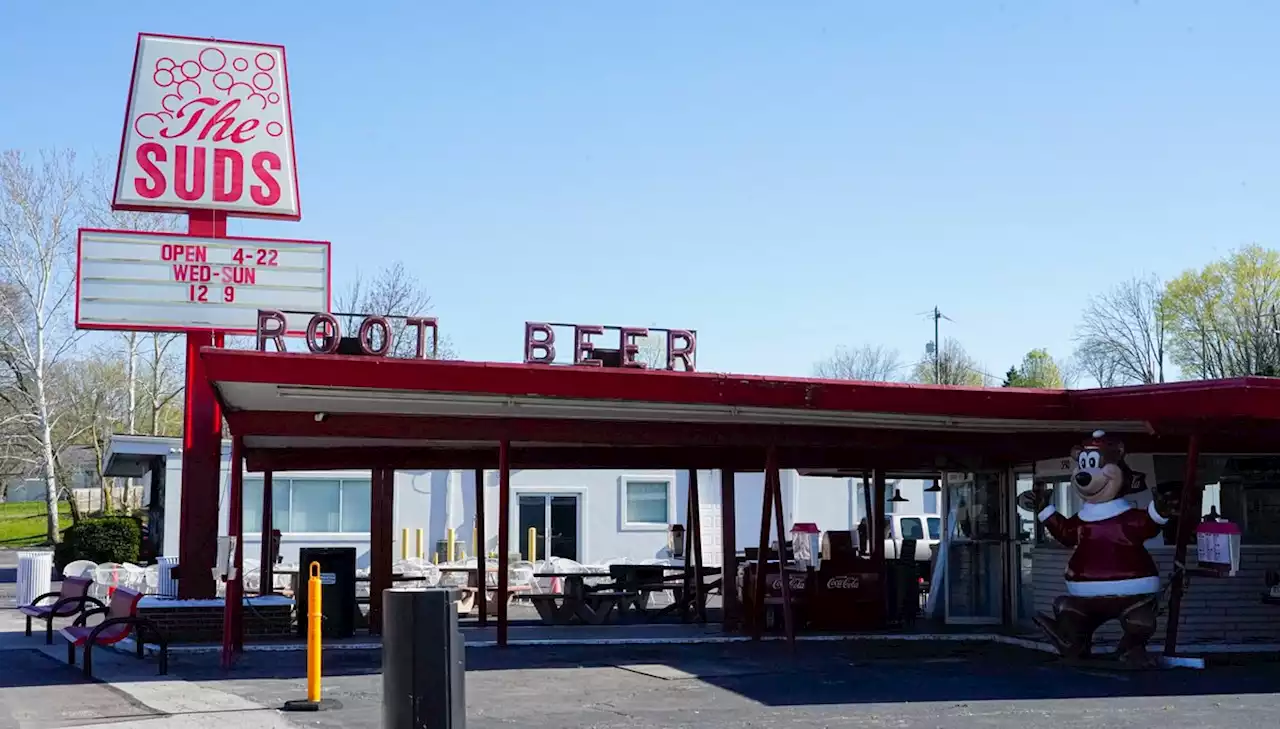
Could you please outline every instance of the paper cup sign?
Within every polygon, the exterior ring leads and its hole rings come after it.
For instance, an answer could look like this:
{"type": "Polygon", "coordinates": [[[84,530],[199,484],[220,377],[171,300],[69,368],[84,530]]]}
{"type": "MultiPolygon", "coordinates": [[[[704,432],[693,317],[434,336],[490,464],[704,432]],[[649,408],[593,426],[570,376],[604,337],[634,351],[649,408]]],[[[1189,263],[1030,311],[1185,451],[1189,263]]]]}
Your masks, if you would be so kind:
{"type": "Polygon", "coordinates": [[[232,215],[300,219],[300,211],[284,48],[279,46],[142,34],[139,38],[125,121],[113,205],[117,210],[222,211],[232,215]]]}
{"type": "Polygon", "coordinates": [[[1202,523],[1197,528],[1197,559],[1199,566],[1225,576],[1235,576],[1239,570],[1241,530],[1236,524],[1224,521],[1202,523]]]}

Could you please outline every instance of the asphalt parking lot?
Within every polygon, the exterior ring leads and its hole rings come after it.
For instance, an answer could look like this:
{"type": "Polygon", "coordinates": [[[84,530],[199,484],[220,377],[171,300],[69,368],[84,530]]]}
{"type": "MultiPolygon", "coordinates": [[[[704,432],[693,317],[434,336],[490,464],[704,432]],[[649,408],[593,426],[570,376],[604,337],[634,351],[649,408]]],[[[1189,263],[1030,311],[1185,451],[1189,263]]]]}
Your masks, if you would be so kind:
{"type": "MultiPolygon", "coordinates": [[[[928,727],[934,729],[1005,727],[1056,729],[1130,727],[1217,729],[1280,726],[1280,663],[1256,660],[1199,671],[1177,670],[1130,672],[1067,668],[1047,654],[988,644],[882,644],[877,643],[801,643],[793,654],[781,644],[482,649],[469,650],[466,695],[469,728],[514,727],[609,729],[616,727],[726,729],[733,727],[928,727]]],[[[375,652],[333,652],[327,656],[324,696],[338,701],[342,707],[324,714],[291,717],[301,726],[368,728],[380,727],[381,695],[380,656],[375,652]]],[[[273,707],[300,696],[305,687],[303,654],[250,654],[231,676],[181,658],[179,670],[189,680],[273,707]]]]}

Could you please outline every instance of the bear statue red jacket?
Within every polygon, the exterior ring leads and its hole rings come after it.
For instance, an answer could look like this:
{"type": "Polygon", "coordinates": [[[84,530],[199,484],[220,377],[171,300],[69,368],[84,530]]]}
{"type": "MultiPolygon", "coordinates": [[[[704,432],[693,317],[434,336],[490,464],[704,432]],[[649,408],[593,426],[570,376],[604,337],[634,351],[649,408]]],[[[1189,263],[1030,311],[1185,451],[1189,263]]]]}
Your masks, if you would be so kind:
{"type": "Polygon", "coordinates": [[[1041,511],[1038,518],[1054,538],[1066,547],[1075,547],[1065,572],[1067,590],[1070,595],[1081,597],[1142,595],[1157,593],[1160,589],[1159,570],[1143,543],[1159,535],[1162,527],[1168,521],[1156,511],[1153,504],[1146,509],[1139,509],[1123,498],[1108,502],[1084,504],[1076,515],[1065,519],[1052,505],[1041,511]]]}

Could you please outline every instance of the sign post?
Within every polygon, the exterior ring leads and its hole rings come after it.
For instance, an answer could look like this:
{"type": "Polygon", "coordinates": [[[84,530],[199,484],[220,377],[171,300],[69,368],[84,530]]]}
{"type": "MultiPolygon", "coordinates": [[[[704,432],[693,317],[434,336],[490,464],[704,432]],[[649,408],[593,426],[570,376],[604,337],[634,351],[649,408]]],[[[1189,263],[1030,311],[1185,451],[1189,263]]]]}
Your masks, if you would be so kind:
{"type": "MultiPolygon", "coordinates": [[[[85,329],[182,332],[186,337],[186,373],[178,589],[182,598],[211,598],[217,593],[213,578],[218,534],[222,420],[218,400],[201,364],[201,348],[222,346],[226,333],[254,334],[260,307],[328,311],[330,300],[328,243],[227,237],[228,216],[300,220],[301,213],[285,52],[283,46],[140,33],[125,116],[112,205],[113,210],[185,213],[188,217],[187,235],[82,229],[78,246],[76,324],[85,329]]],[[[228,624],[240,632],[242,552],[238,545],[227,591],[228,624]]],[[[231,535],[241,545],[240,518],[230,519],[231,535]]],[[[238,489],[226,505],[236,515],[242,507],[238,489]]]]}

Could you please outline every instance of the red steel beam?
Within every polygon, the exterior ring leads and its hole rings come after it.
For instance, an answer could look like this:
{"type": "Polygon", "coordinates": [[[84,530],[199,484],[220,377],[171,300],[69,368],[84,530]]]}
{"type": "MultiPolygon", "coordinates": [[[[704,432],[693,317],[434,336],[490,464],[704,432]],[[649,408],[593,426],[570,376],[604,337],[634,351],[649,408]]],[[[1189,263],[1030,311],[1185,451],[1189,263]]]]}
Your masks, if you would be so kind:
{"type": "Polygon", "coordinates": [[[498,559],[497,620],[497,646],[506,647],[508,643],[508,605],[509,597],[508,582],[510,526],[510,447],[506,441],[501,441],[499,448],[498,468],[499,472],[498,559]]]}

